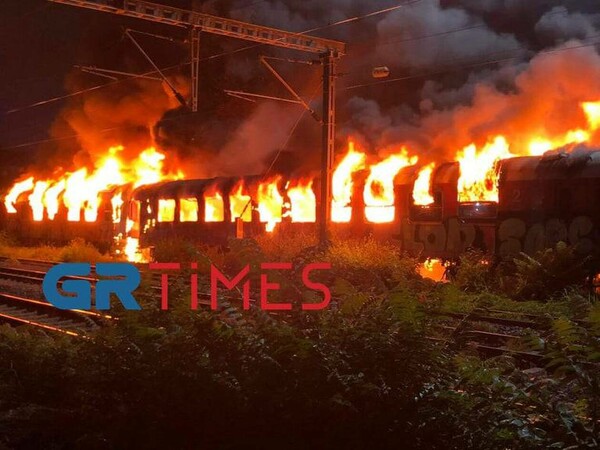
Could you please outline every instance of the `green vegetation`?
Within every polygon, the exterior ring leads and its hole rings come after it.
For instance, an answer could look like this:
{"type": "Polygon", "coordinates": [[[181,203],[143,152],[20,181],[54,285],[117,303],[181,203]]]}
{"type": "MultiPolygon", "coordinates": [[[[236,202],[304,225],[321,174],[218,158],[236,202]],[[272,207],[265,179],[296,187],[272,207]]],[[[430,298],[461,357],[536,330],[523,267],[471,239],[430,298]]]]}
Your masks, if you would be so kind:
{"type": "MultiPolygon", "coordinates": [[[[416,261],[402,256],[393,245],[370,240],[334,241],[326,250],[308,244],[304,235],[289,241],[232,241],[224,248],[206,248],[166,241],[156,246],[155,255],[162,261],[197,261],[203,290],[211,262],[231,276],[250,263],[252,281],[258,278],[260,261],[293,261],[295,268],[314,261],[331,261],[333,270],[314,274],[314,279],[331,286],[334,300],[328,310],[306,313],[297,307],[289,314],[270,315],[254,308],[233,321],[229,311],[190,311],[187,273],[172,281],[169,312],[160,311],[158,298],[146,276],[137,297],[144,309],[138,312],[116,312],[121,318],[85,341],[0,326],[0,448],[18,449],[41,448],[105,449],[122,448],[299,448],[538,449],[598,448],[600,425],[600,306],[579,280],[560,280],[561,271],[575,267],[558,262],[573,257],[565,247],[506,265],[488,265],[478,253],[465,255],[454,282],[443,284],[419,277],[416,261]],[[516,319],[540,315],[548,327],[527,333],[520,350],[544,355],[542,367],[531,368],[507,354],[483,360],[474,349],[444,345],[429,338],[438,324],[435,313],[468,313],[478,310],[511,312],[516,319]]],[[[270,301],[283,301],[307,295],[296,270],[271,277],[282,285],[281,293],[270,292],[270,301]]],[[[91,257],[79,242],[65,258],[91,257]]]]}
{"type": "Polygon", "coordinates": [[[8,236],[4,233],[0,231],[0,256],[16,259],[27,259],[62,262],[85,262],[112,261],[114,259],[108,255],[100,253],[97,248],[90,244],[79,238],[73,240],[67,245],[63,247],[57,247],[46,245],[33,247],[19,246],[8,236]]]}

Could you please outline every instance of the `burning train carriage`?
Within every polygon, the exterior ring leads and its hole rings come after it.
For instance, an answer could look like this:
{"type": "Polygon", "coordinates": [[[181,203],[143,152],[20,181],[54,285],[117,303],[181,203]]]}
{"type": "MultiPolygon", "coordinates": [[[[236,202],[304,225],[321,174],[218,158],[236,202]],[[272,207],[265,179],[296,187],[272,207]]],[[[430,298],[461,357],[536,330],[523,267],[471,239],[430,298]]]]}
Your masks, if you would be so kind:
{"type": "Polygon", "coordinates": [[[582,149],[570,153],[550,152],[541,157],[519,157],[502,161],[500,170],[497,230],[497,254],[502,257],[516,254],[520,252],[531,254],[562,241],[574,246],[583,255],[592,255],[597,262],[600,249],[600,151],[590,151],[582,149]]]}
{"type": "MultiPolygon", "coordinates": [[[[455,260],[468,249],[478,249],[491,256],[510,257],[522,252],[531,254],[562,241],[578,246],[580,253],[597,255],[600,242],[600,151],[577,149],[569,153],[549,152],[542,156],[515,157],[497,160],[479,201],[461,191],[462,164],[458,161],[419,167],[416,160],[403,153],[389,157],[378,163],[367,165],[365,154],[354,151],[353,146],[334,171],[331,204],[332,230],[336,235],[357,237],[371,235],[380,240],[396,240],[404,252],[423,259],[455,260]]],[[[251,237],[277,229],[280,233],[315,232],[319,179],[313,175],[299,176],[275,175],[266,180],[256,176],[190,180],[167,177],[170,181],[159,181],[157,158],[150,158],[149,171],[142,171],[128,183],[114,185],[95,194],[90,193],[68,207],[67,189],[52,202],[39,202],[35,187],[44,184],[31,182],[6,199],[3,206],[13,209],[1,211],[2,226],[25,243],[65,243],[76,237],[81,237],[104,250],[109,248],[116,239],[126,243],[125,253],[131,258],[139,248],[151,248],[159,241],[172,238],[220,245],[232,237],[251,237]]]]}
{"type": "Polygon", "coordinates": [[[108,251],[111,247],[113,240],[114,232],[112,199],[114,194],[110,191],[100,192],[100,198],[96,216],[94,221],[85,221],[85,211],[81,209],[76,221],[70,216],[66,206],[59,204],[50,221],[47,210],[36,212],[26,199],[19,198],[14,206],[15,212],[9,214],[4,204],[0,205],[0,227],[20,242],[26,245],[41,244],[53,244],[64,245],[76,238],[81,238],[95,245],[102,251],[108,251]]]}
{"type": "MultiPolygon", "coordinates": [[[[455,259],[468,249],[477,249],[500,258],[512,257],[522,252],[532,255],[542,249],[551,247],[562,241],[575,246],[582,255],[592,255],[597,265],[600,248],[600,151],[581,150],[569,153],[559,152],[550,152],[542,156],[516,157],[498,161],[498,201],[460,201],[457,188],[461,168],[457,162],[441,164],[431,175],[430,201],[423,205],[415,201],[408,204],[408,214],[402,219],[401,244],[406,252],[422,258],[455,259]]],[[[406,197],[404,193],[414,181],[413,175],[400,180],[402,187],[397,188],[401,207],[405,208],[403,201],[406,197]]]]}
{"type": "MultiPolygon", "coordinates": [[[[254,237],[276,229],[282,233],[316,232],[317,200],[320,180],[309,177],[290,180],[280,176],[266,182],[256,177],[219,178],[204,180],[181,180],[140,187],[133,192],[128,210],[127,220],[120,224],[121,233],[139,241],[140,248],[152,247],[162,240],[175,238],[210,244],[224,244],[230,237],[254,237]]],[[[364,189],[366,173],[355,176],[349,203],[345,207],[345,217],[334,219],[331,229],[339,236],[365,236],[370,234],[383,239],[389,239],[398,233],[402,210],[397,203],[379,207],[387,216],[392,210],[392,219],[385,223],[371,223],[365,217],[364,189]]]]}
{"type": "Polygon", "coordinates": [[[245,186],[253,186],[256,182],[255,176],[242,179],[236,178],[222,178],[202,180],[191,180],[168,182],[141,187],[133,193],[130,205],[128,220],[131,225],[128,236],[139,240],[140,247],[151,247],[161,240],[175,238],[203,242],[209,244],[222,244],[230,237],[243,235],[252,236],[264,230],[265,225],[260,223],[256,210],[253,206],[251,196],[245,192],[245,186]]]}
{"type": "Polygon", "coordinates": [[[458,162],[450,162],[439,165],[435,170],[431,170],[431,177],[428,202],[420,202],[416,198],[415,186],[416,178],[404,180],[415,195],[411,197],[402,221],[401,240],[403,250],[412,255],[424,259],[430,258],[448,260],[456,259],[460,254],[472,248],[479,249],[489,254],[494,253],[496,211],[494,202],[459,202],[458,183],[460,175],[460,166],[458,162]]]}

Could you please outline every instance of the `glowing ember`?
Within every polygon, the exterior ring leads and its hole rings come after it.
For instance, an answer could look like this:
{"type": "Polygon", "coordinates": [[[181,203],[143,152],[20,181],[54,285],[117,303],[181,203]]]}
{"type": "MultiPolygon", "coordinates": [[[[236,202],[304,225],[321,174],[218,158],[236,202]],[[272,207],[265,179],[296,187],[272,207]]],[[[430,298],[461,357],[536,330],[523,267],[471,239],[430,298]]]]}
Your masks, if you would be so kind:
{"type": "Polygon", "coordinates": [[[402,149],[401,153],[390,156],[385,160],[377,164],[370,167],[370,173],[367,179],[364,191],[364,197],[366,206],[365,213],[367,220],[374,223],[388,223],[394,220],[395,213],[394,198],[395,200],[394,185],[394,180],[399,171],[403,168],[413,165],[417,162],[418,157],[409,157],[406,149],[402,149]]]}
{"type": "Polygon", "coordinates": [[[136,263],[147,263],[151,261],[147,254],[140,249],[139,244],[139,239],[131,237],[127,237],[125,246],[124,253],[128,261],[136,263]]]}
{"type": "Polygon", "coordinates": [[[425,278],[431,279],[435,281],[439,281],[443,280],[446,272],[446,267],[442,260],[436,259],[429,259],[423,263],[419,267],[419,272],[422,277],[425,278]]]}
{"type": "Polygon", "coordinates": [[[25,180],[16,183],[5,198],[5,206],[8,213],[16,213],[17,211],[15,207],[17,202],[20,195],[33,190],[34,186],[34,178],[30,177],[25,180]]]}
{"type": "Polygon", "coordinates": [[[431,193],[431,187],[432,175],[435,168],[435,163],[431,163],[421,169],[416,180],[415,181],[413,191],[413,196],[414,204],[420,206],[427,206],[434,203],[434,199],[431,193]]]}
{"type": "Polygon", "coordinates": [[[235,222],[236,219],[241,217],[244,222],[252,222],[252,215],[251,196],[244,194],[245,190],[243,181],[240,181],[232,191],[230,195],[231,222],[235,222]]]}
{"type": "Polygon", "coordinates": [[[498,136],[491,142],[485,145],[482,149],[478,150],[474,143],[461,151],[458,155],[458,160],[460,164],[460,176],[458,184],[459,201],[464,202],[489,201],[494,202],[498,202],[498,193],[497,184],[498,178],[497,165],[500,160],[515,156],[510,153],[508,143],[504,137],[498,136]]]}
{"type": "Polygon", "coordinates": [[[294,223],[310,223],[316,221],[316,197],[313,188],[313,180],[308,181],[301,181],[293,187],[288,187],[287,194],[290,200],[290,208],[289,215],[294,223]]]}
{"type": "Polygon", "coordinates": [[[337,167],[332,176],[332,200],[331,221],[339,223],[345,223],[350,222],[352,211],[350,204],[352,196],[353,186],[352,174],[365,168],[366,154],[356,151],[353,142],[349,142],[348,153],[337,167]]]}
{"type": "Polygon", "coordinates": [[[214,189],[212,191],[206,192],[204,196],[205,204],[205,222],[224,222],[224,204],[222,195],[214,189]]]}
{"type": "Polygon", "coordinates": [[[271,232],[273,231],[277,223],[282,222],[284,200],[278,189],[278,184],[282,177],[277,177],[271,180],[260,184],[258,190],[258,209],[261,222],[266,223],[266,231],[271,232]]]}

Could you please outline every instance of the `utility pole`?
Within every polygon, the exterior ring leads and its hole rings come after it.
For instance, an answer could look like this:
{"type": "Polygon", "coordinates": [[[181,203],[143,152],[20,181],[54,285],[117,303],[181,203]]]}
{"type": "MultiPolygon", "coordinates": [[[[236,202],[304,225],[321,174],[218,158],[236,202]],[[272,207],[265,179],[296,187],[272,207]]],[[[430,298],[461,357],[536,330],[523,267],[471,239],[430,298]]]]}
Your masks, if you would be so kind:
{"type": "Polygon", "coordinates": [[[336,73],[336,62],[338,55],[334,50],[330,50],[321,56],[323,68],[323,101],[322,140],[321,163],[321,187],[318,219],[319,233],[319,240],[322,245],[326,244],[329,239],[329,227],[331,216],[331,196],[332,172],[335,149],[335,130],[336,120],[335,99],[336,73]]]}
{"type": "Polygon", "coordinates": [[[199,93],[199,71],[200,49],[200,38],[201,28],[195,27],[191,27],[190,31],[191,67],[191,102],[190,106],[193,113],[198,111],[199,93]]]}

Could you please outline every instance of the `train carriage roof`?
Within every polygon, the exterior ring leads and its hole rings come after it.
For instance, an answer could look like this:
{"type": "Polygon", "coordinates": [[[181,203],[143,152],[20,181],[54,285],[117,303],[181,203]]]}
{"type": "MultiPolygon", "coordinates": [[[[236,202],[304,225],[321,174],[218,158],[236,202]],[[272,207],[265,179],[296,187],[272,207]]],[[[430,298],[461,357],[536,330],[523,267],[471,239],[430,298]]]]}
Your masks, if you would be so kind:
{"type": "Polygon", "coordinates": [[[538,180],[563,180],[573,178],[600,178],[600,151],[590,150],[582,147],[574,149],[571,153],[556,151],[549,152],[541,156],[531,156],[511,158],[501,162],[501,175],[500,182],[508,182],[538,180]]]}
{"type": "Polygon", "coordinates": [[[440,165],[435,171],[433,177],[433,184],[439,185],[444,184],[456,185],[460,176],[460,166],[458,162],[449,162],[440,165]]]}
{"type": "Polygon", "coordinates": [[[137,200],[144,199],[151,197],[168,198],[191,197],[202,195],[204,191],[214,186],[220,191],[226,192],[242,179],[248,185],[258,182],[260,178],[259,176],[247,176],[245,177],[223,177],[208,179],[181,180],[162,182],[155,184],[140,187],[134,191],[133,198],[137,200]]]}

